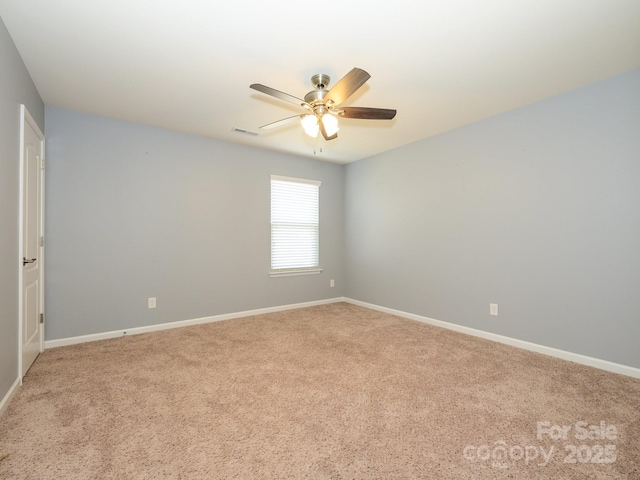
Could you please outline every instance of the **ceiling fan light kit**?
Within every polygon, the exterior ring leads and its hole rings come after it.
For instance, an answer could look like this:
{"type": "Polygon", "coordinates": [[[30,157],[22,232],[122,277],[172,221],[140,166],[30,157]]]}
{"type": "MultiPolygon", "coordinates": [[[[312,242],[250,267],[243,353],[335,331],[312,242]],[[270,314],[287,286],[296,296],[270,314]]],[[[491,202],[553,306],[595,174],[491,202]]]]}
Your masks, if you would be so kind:
{"type": "Polygon", "coordinates": [[[315,89],[305,95],[304,100],[261,84],[251,84],[250,88],[305,108],[307,113],[287,118],[261,126],[260,129],[277,127],[300,117],[303,129],[310,136],[315,138],[320,130],[325,140],[331,140],[336,138],[339,127],[338,117],[358,119],[379,120],[390,120],[394,118],[397,110],[365,107],[338,107],[342,103],[360,88],[371,77],[365,70],[355,67],[341,79],[329,91],[327,88],[331,78],[325,74],[317,74],[310,78],[315,89]]]}
{"type": "Polygon", "coordinates": [[[302,126],[306,134],[314,138],[316,138],[320,129],[320,124],[321,122],[327,134],[330,138],[337,134],[339,127],[337,118],[331,114],[324,114],[320,117],[312,114],[303,115],[301,121],[302,126]]]}

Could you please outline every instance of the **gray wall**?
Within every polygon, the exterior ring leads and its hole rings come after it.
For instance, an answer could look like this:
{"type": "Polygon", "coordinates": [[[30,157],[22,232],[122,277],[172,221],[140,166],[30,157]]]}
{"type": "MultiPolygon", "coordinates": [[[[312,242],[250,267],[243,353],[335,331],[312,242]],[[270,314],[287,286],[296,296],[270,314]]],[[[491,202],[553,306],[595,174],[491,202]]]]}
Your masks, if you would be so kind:
{"type": "Polygon", "coordinates": [[[344,168],[339,165],[305,159],[66,110],[46,107],[47,166],[46,245],[46,336],[48,340],[336,297],[343,295],[344,240],[343,236],[344,168]],[[270,278],[270,174],[322,180],[320,195],[321,263],[323,274],[270,278]],[[147,309],[147,297],[157,297],[157,309],[147,309]],[[336,279],[336,288],[329,288],[329,279],[336,279]]]}
{"type": "Polygon", "coordinates": [[[0,255],[0,400],[4,397],[18,376],[18,272],[19,236],[18,227],[20,136],[20,104],[25,104],[28,110],[43,131],[44,129],[44,105],[19,54],[4,24],[0,18],[0,255]]]}
{"type": "Polygon", "coordinates": [[[349,165],[346,176],[347,297],[565,350],[640,368],[640,69],[626,74],[349,165]],[[499,303],[499,317],[489,316],[489,303],[499,303]]]}
{"type": "MultiPolygon", "coordinates": [[[[640,72],[635,71],[344,167],[53,108],[46,108],[47,157],[47,229],[46,292],[47,340],[347,295],[352,298],[640,368],[640,362],[640,72]],[[321,179],[321,251],[324,274],[269,279],[269,174],[321,179]],[[488,302],[500,304],[500,317],[488,316],[488,302]],[[146,298],[158,297],[158,309],[147,310],[146,298]],[[328,288],[333,277],[337,288],[328,288]]],[[[17,379],[19,106],[23,102],[44,130],[45,108],[5,28],[0,21],[0,351],[0,399],[17,379]]]]}

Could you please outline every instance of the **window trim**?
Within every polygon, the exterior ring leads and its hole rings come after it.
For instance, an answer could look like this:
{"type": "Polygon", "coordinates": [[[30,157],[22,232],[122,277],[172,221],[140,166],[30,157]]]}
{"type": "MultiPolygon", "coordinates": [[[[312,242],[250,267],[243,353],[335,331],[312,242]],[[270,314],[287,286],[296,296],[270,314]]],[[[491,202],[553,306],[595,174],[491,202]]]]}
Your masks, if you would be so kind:
{"type": "MultiPolygon", "coordinates": [[[[271,186],[273,181],[278,181],[311,185],[318,186],[318,266],[310,267],[298,267],[275,269],[270,268],[269,273],[269,277],[278,277],[304,275],[309,275],[322,273],[323,269],[320,265],[320,247],[319,238],[320,234],[319,203],[319,191],[322,181],[317,180],[292,177],[277,175],[270,175],[270,205],[272,200],[271,186]]],[[[273,235],[272,231],[273,225],[270,218],[270,243],[273,242],[273,235]]],[[[270,266],[272,263],[272,252],[270,249],[270,266]]],[[[270,209],[270,217],[271,215],[271,207],[270,209]]]]}
{"type": "Polygon", "coordinates": [[[323,272],[323,269],[320,267],[312,267],[304,269],[292,269],[270,270],[269,273],[269,277],[276,277],[293,276],[304,275],[319,274],[323,272]]]}

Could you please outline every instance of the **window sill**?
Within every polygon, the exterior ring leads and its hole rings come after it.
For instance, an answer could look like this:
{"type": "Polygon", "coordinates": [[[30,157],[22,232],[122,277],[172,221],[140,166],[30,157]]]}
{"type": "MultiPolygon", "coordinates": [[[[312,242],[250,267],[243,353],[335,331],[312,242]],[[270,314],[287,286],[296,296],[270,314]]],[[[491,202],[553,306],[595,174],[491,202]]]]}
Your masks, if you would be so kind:
{"type": "Polygon", "coordinates": [[[302,269],[280,270],[270,271],[269,274],[270,277],[297,276],[302,275],[318,274],[323,271],[322,268],[310,268],[308,269],[302,269]]]}

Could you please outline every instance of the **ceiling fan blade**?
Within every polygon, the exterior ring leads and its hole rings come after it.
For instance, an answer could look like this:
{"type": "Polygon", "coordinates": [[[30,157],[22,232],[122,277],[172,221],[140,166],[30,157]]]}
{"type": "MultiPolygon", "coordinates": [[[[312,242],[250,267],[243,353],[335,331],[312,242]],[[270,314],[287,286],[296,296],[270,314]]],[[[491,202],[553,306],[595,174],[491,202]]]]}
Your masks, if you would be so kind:
{"type": "Polygon", "coordinates": [[[305,115],[297,115],[285,118],[284,118],[277,121],[266,124],[258,128],[263,129],[269,129],[281,126],[291,122],[292,121],[300,118],[304,116],[305,115]]]}
{"type": "Polygon", "coordinates": [[[308,103],[301,99],[296,97],[272,88],[261,84],[251,84],[250,88],[288,102],[295,104],[299,106],[306,107],[304,106],[310,107],[308,103]]]}
{"type": "Polygon", "coordinates": [[[359,89],[371,77],[365,70],[355,67],[335,84],[326,95],[324,100],[333,102],[333,105],[339,105],[345,100],[359,89]]]}
{"type": "Polygon", "coordinates": [[[397,113],[395,109],[367,108],[369,107],[344,107],[339,109],[338,115],[345,118],[365,119],[380,120],[389,120],[394,118],[397,113]]]}
{"type": "Polygon", "coordinates": [[[323,136],[326,141],[332,140],[336,138],[337,138],[337,132],[332,135],[333,136],[328,136],[324,125],[322,121],[320,121],[318,122],[320,129],[320,130],[323,136]]]}

